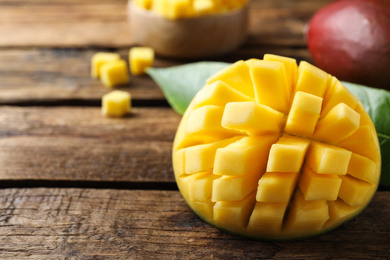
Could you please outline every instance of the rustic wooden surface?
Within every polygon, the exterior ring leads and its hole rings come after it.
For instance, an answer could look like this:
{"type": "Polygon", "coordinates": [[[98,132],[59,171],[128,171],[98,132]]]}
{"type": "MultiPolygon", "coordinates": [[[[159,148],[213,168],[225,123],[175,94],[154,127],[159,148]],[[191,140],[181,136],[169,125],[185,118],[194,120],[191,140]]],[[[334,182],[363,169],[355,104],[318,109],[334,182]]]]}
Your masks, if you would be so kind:
{"type": "MultiPolygon", "coordinates": [[[[390,198],[388,189],[380,188],[372,202],[361,215],[330,233],[314,238],[292,242],[268,242],[254,241],[223,233],[204,223],[186,205],[175,185],[171,163],[171,146],[180,118],[168,105],[156,84],[148,76],[132,77],[131,83],[120,88],[132,92],[134,107],[132,115],[119,119],[111,119],[101,116],[100,99],[109,90],[90,77],[90,58],[96,51],[114,51],[126,59],[128,50],[134,43],[128,29],[125,6],[127,0],[0,0],[0,259],[265,259],[388,259],[390,252],[390,198]]],[[[233,53],[213,60],[228,62],[262,56],[266,52],[294,57],[298,60],[310,60],[304,36],[304,27],[314,12],[331,1],[293,0],[252,0],[250,8],[250,32],[245,45],[233,53]]],[[[168,60],[158,57],[154,66],[166,67],[191,61],[168,60]]]]}

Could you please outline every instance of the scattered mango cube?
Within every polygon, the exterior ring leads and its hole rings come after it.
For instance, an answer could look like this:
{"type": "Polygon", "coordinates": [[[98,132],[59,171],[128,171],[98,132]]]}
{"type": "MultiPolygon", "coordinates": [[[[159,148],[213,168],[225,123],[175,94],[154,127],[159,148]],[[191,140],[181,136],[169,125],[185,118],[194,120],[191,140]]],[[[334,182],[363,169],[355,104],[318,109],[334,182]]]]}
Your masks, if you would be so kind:
{"type": "Polygon", "coordinates": [[[102,101],[102,113],[104,116],[113,117],[121,117],[125,115],[126,114],[130,113],[131,109],[131,94],[127,92],[118,90],[115,90],[103,96],[102,101]]]}
{"type": "Polygon", "coordinates": [[[123,60],[117,60],[115,61],[109,62],[102,65],[100,69],[100,78],[103,85],[109,88],[128,83],[130,82],[130,79],[128,71],[127,63],[123,60]]]}
{"type": "Polygon", "coordinates": [[[154,60],[154,51],[152,48],[148,47],[134,47],[130,49],[129,54],[129,58],[130,70],[133,75],[140,75],[145,74],[145,70],[148,68],[153,66],[154,60]]]}
{"type": "Polygon", "coordinates": [[[100,69],[104,64],[109,62],[121,60],[119,54],[115,53],[98,52],[93,55],[91,61],[91,76],[94,78],[100,78],[100,69]]]}

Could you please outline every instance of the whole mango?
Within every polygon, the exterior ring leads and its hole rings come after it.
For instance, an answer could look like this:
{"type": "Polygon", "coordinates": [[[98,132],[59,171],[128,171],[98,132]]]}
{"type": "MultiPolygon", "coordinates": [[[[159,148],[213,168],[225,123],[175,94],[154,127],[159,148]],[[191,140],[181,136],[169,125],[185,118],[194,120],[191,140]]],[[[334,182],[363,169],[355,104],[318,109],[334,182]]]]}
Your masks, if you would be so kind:
{"type": "Polygon", "coordinates": [[[390,0],[340,0],[327,5],[316,13],[309,22],[307,34],[308,46],[314,62],[318,67],[337,77],[341,80],[352,82],[379,88],[390,89],[390,75],[389,71],[390,65],[390,0]]]}
{"type": "Polygon", "coordinates": [[[198,92],[185,113],[176,134],[173,149],[173,168],[179,189],[190,207],[205,221],[222,230],[245,236],[268,240],[294,239],[316,235],[330,230],[359,214],[368,204],[376,191],[380,177],[381,161],[378,139],[374,125],[358,99],[336,78],[304,61],[298,65],[294,59],[275,55],[265,55],[263,59],[241,60],[222,70],[208,79],[206,85],[198,92]]]}

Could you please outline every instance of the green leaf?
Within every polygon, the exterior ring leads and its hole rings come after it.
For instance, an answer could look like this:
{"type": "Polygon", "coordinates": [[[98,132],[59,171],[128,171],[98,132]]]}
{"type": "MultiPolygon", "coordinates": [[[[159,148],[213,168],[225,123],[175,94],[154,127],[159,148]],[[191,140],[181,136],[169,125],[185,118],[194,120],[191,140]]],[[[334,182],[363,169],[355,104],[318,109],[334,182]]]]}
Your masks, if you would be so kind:
{"type": "Polygon", "coordinates": [[[350,83],[346,82],[342,82],[362,103],[370,116],[374,124],[377,131],[381,150],[382,166],[382,173],[380,183],[381,185],[390,186],[390,92],[382,89],[377,89],[355,84],[350,83]]]}
{"type": "Polygon", "coordinates": [[[206,79],[220,70],[230,65],[229,63],[217,62],[198,62],[167,68],[149,68],[147,72],[158,84],[163,92],[168,102],[176,112],[182,115],[197,92],[205,85],[206,79]]]}
{"type": "MultiPolygon", "coordinates": [[[[220,70],[230,65],[229,63],[215,62],[199,62],[167,68],[150,68],[146,72],[155,80],[162,90],[167,100],[174,110],[181,115],[183,114],[197,92],[205,85],[206,79],[220,70]]],[[[390,186],[390,93],[389,91],[372,88],[346,82],[342,82],[351,92],[355,94],[362,103],[373,121],[377,131],[380,144],[382,161],[382,172],[380,185],[390,186]]]]}

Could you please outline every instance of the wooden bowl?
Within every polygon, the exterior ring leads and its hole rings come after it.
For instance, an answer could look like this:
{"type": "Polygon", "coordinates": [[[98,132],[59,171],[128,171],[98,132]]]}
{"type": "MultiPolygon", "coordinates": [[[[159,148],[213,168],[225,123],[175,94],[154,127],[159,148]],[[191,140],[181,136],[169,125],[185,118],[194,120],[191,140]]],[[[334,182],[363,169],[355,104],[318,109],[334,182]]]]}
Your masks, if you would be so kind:
{"type": "Polygon", "coordinates": [[[192,18],[184,18],[176,20],[170,20],[137,6],[130,0],[128,3],[128,15],[132,36],[136,43],[144,46],[148,46],[153,48],[158,55],[176,58],[203,58],[213,56],[219,56],[237,49],[245,40],[247,35],[248,21],[248,6],[230,12],[214,15],[204,16],[192,18]]]}

